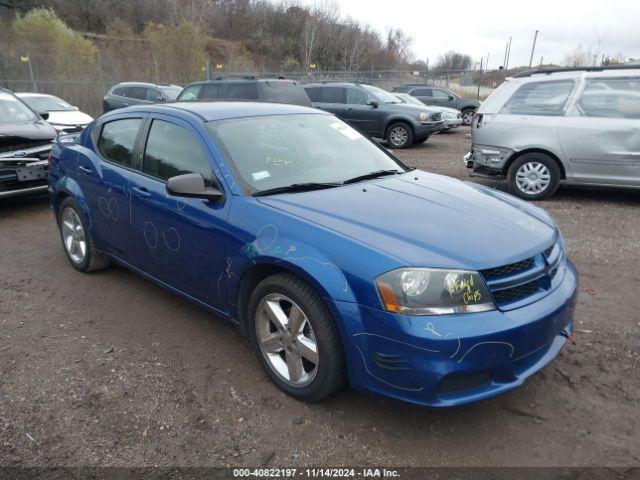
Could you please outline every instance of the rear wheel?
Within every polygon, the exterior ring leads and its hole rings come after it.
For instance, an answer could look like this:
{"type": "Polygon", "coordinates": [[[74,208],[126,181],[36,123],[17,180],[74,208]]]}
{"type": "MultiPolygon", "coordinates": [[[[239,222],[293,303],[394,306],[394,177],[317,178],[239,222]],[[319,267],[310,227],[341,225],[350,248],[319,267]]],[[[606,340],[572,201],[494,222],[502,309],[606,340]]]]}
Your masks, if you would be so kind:
{"type": "Polygon", "coordinates": [[[561,177],[560,169],[556,162],[550,157],[542,153],[534,152],[520,156],[510,167],[508,173],[508,182],[511,192],[522,198],[530,200],[537,200],[550,197],[557,189],[559,185],[561,177]]]}
{"type": "Polygon", "coordinates": [[[413,131],[408,124],[401,122],[397,122],[390,125],[387,130],[386,140],[389,145],[393,148],[401,149],[406,148],[412,145],[414,141],[413,131]]]}
{"type": "Polygon", "coordinates": [[[58,211],[58,221],[62,242],[69,260],[73,267],[82,272],[88,272],[104,268],[109,265],[110,261],[105,255],[95,249],[95,246],[83,219],[82,212],[77,203],[72,198],[68,197],[60,204],[58,211]]]}
{"type": "Polygon", "coordinates": [[[304,281],[291,274],[281,273],[269,277],[258,284],[251,295],[248,311],[248,330],[251,342],[261,364],[273,382],[281,389],[290,395],[302,400],[311,402],[320,400],[335,392],[346,383],[346,370],[337,332],[332,319],[321,299],[304,281]]]}

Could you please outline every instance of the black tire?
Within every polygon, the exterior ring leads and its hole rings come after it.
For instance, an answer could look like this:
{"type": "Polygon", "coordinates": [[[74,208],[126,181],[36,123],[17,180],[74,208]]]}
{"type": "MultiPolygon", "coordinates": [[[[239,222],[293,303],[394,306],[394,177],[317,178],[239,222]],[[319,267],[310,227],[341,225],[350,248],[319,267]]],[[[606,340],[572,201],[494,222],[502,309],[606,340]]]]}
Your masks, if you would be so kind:
{"type": "Polygon", "coordinates": [[[251,344],[263,368],[274,383],[286,393],[298,399],[309,402],[315,402],[323,399],[340,389],[346,384],[347,378],[345,361],[336,327],[330,314],[319,295],[305,282],[295,275],[284,273],[278,273],[263,280],[256,286],[250,297],[247,315],[247,330],[251,344]],[[273,294],[285,296],[292,300],[302,310],[313,330],[317,346],[318,360],[315,376],[309,384],[302,386],[292,386],[282,379],[274,370],[265,357],[261,350],[258,335],[258,309],[263,299],[273,294]]]}
{"type": "Polygon", "coordinates": [[[66,197],[59,206],[57,219],[61,238],[65,252],[70,263],[77,270],[86,273],[106,268],[110,263],[110,259],[105,255],[97,250],[91,237],[88,229],[81,209],[75,200],[70,197],[66,197]],[[72,258],[65,245],[62,223],[63,213],[68,209],[72,209],[77,216],[82,226],[87,247],[85,257],[80,261],[76,261],[72,258]]]}
{"type": "Polygon", "coordinates": [[[556,161],[548,155],[536,152],[532,152],[523,155],[515,160],[509,168],[508,175],[508,184],[511,191],[514,195],[527,200],[538,200],[547,198],[554,194],[559,186],[561,178],[561,171],[556,161]],[[525,191],[520,185],[518,181],[518,172],[521,171],[521,175],[525,175],[524,169],[527,169],[526,165],[532,166],[542,165],[546,168],[546,172],[541,168],[543,175],[548,171],[548,183],[544,189],[539,191],[525,191]]]}
{"type": "Polygon", "coordinates": [[[402,149],[410,147],[414,142],[414,135],[411,126],[404,122],[396,122],[388,126],[385,138],[386,141],[391,148],[398,149],[402,149]],[[399,140],[401,137],[402,141],[399,140]]]}
{"type": "Polygon", "coordinates": [[[475,115],[476,109],[472,108],[468,108],[463,110],[462,109],[462,113],[463,125],[467,126],[471,126],[475,115]]]}

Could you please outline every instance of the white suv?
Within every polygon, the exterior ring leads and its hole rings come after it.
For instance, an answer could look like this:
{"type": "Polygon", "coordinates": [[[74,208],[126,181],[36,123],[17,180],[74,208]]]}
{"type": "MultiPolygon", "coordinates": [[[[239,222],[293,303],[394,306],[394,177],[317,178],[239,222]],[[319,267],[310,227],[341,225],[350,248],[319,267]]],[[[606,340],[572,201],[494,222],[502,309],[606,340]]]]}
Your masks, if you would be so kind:
{"type": "Polygon", "coordinates": [[[480,107],[472,127],[472,150],[465,157],[466,166],[473,169],[472,175],[508,181],[511,192],[525,199],[542,199],[554,194],[561,181],[567,184],[640,188],[640,67],[619,67],[594,67],[524,72],[506,80],[480,107]]]}

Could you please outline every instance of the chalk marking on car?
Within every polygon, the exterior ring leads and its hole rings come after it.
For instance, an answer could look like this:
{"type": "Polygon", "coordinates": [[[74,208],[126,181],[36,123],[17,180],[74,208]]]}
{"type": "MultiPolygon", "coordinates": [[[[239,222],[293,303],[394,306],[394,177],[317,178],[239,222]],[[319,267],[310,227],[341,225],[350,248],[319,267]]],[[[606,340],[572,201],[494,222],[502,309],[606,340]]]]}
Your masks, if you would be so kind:
{"type": "Polygon", "coordinates": [[[143,233],[148,247],[152,250],[156,249],[158,245],[158,236],[156,227],[154,223],[150,221],[145,221],[144,226],[143,233]],[[148,234],[148,227],[153,228],[154,242],[150,242],[148,234]]]}
{"type": "Polygon", "coordinates": [[[440,351],[417,346],[404,342],[387,337],[381,335],[365,332],[359,332],[352,335],[355,337],[360,335],[373,336],[381,338],[388,340],[405,345],[418,349],[434,353],[440,353],[440,351]]]}
{"type": "Polygon", "coordinates": [[[175,233],[175,237],[177,240],[177,246],[173,247],[168,244],[166,237],[165,232],[162,232],[162,235],[163,241],[165,245],[170,251],[175,252],[179,250],[181,245],[181,239],[178,231],[173,227],[169,227],[167,232],[169,232],[173,231],[175,233]]]}
{"type": "Polygon", "coordinates": [[[458,360],[458,363],[461,363],[468,354],[474,349],[478,346],[485,344],[502,344],[510,347],[511,348],[511,352],[508,358],[512,358],[515,351],[515,347],[510,343],[509,342],[495,341],[487,341],[485,342],[481,342],[477,343],[467,350],[463,356],[458,360]]]}
{"type": "Polygon", "coordinates": [[[437,336],[442,337],[442,336],[443,335],[436,331],[434,326],[433,323],[429,322],[428,322],[425,328],[425,330],[427,330],[437,336]]]}

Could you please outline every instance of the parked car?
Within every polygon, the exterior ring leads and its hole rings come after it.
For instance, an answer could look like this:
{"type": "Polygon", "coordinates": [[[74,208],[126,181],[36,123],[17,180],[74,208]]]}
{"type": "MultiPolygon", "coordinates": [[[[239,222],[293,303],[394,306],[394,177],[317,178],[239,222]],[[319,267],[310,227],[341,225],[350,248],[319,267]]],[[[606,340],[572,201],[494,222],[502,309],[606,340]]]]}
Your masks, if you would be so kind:
{"type": "MultiPolygon", "coordinates": [[[[439,110],[442,116],[443,124],[441,131],[448,131],[458,127],[463,124],[462,115],[460,111],[449,107],[439,107],[431,106],[431,108],[439,110]]],[[[420,106],[425,105],[415,97],[405,93],[396,93],[395,96],[402,102],[407,104],[420,106]]]]}
{"type": "Polygon", "coordinates": [[[440,112],[423,106],[420,107],[404,103],[388,92],[379,88],[366,84],[338,82],[334,83],[316,83],[303,85],[314,107],[330,112],[334,114],[360,131],[373,137],[385,139],[391,148],[407,148],[414,144],[426,141],[430,135],[440,130],[443,125],[440,112]]]}
{"type": "Polygon", "coordinates": [[[176,100],[182,90],[181,86],[169,84],[161,84],[130,82],[124,82],[116,85],[110,89],[103,99],[103,112],[107,112],[115,109],[133,105],[158,103],[176,100]]]}
{"type": "Polygon", "coordinates": [[[462,112],[463,123],[468,126],[472,123],[473,117],[476,111],[481,104],[478,100],[465,98],[446,88],[429,86],[422,84],[409,84],[395,87],[392,92],[397,93],[406,93],[416,98],[426,105],[435,106],[442,106],[456,109],[462,112]]]}
{"type": "Polygon", "coordinates": [[[56,130],[44,120],[49,116],[47,112],[37,113],[19,99],[10,91],[0,88],[0,198],[47,191],[48,158],[52,143],[57,134],[56,130]]]}
{"type": "Polygon", "coordinates": [[[287,79],[257,78],[253,77],[233,78],[221,77],[215,80],[199,82],[195,82],[186,86],[178,98],[179,101],[253,101],[277,103],[284,103],[305,106],[311,106],[311,102],[300,84],[296,81],[287,79]]]}
{"type": "Polygon", "coordinates": [[[47,120],[55,129],[59,133],[75,133],[80,131],[88,124],[93,121],[93,117],[81,111],[76,107],[61,99],[52,95],[37,93],[27,93],[21,92],[14,94],[35,111],[49,113],[47,120]]]}
{"type": "Polygon", "coordinates": [[[508,181],[511,192],[520,197],[532,200],[546,198],[552,195],[560,184],[610,186],[640,188],[640,67],[622,68],[581,68],[524,72],[506,80],[483,104],[472,129],[472,150],[465,159],[466,165],[473,170],[473,175],[508,181]]]}
{"type": "Polygon", "coordinates": [[[307,402],[323,399],[348,382],[361,389],[422,405],[447,406],[478,400],[512,389],[555,358],[570,336],[578,275],[566,255],[558,228],[546,211],[496,190],[407,167],[386,150],[331,114],[304,107],[264,103],[186,102],[131,108],[103,115],[80,134],[76,143],[58,143],[53,148],[50,178],[51,204],[71,266],[84,273],[106,267],[113,260],[235,323],[247,335],[265,372],[282,391],[307,402]]]}

